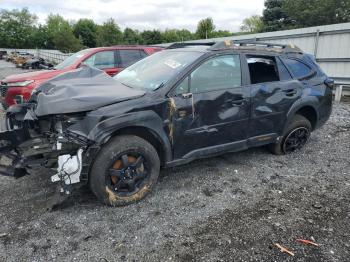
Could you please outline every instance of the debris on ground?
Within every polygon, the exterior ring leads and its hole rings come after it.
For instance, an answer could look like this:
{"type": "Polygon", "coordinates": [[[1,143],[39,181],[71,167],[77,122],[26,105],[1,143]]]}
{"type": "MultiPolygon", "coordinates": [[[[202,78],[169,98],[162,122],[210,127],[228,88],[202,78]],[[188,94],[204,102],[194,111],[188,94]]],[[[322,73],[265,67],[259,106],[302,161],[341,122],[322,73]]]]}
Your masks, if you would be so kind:
{"type": "Polygon", "coordinates": [[[289,250],[286,248],[277,243],[275,243],[275,246],[279,248],[282,253],[286,253],[292,256],[294,256],[294,253],[289,250]]]}
{"type": "Polygon", "coordinates": [[[0,233],[0,238],[3,238],[9,236],[9,234],[7,233],[0,233]]]}
{"type": "Polygon", "coordinates": [[[296,239],[296,241],[304,244],[316,246],[318,247],[320,245],[314,242],[314,241],[302,239],[296,239]]]}

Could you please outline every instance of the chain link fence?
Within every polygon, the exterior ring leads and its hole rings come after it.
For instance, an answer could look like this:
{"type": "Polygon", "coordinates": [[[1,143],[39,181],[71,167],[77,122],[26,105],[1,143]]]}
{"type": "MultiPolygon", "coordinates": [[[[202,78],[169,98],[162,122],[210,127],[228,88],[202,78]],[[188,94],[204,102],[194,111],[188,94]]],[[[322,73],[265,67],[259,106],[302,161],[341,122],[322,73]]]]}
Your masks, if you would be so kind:
{"type": "Polygon", "coordinates": [[[44,59],[48,62],[50,62],[54,64],[57,64],[61,62],[71,55],[73,54],[71,53],[63,53],[58,50],[35,49],[18,49],[4,48],[0,48],[1,51],[7,51],[8,53],[15,52],[27,52],[34,55],[34,56],[39,58],[39,57],[44,59]]]}

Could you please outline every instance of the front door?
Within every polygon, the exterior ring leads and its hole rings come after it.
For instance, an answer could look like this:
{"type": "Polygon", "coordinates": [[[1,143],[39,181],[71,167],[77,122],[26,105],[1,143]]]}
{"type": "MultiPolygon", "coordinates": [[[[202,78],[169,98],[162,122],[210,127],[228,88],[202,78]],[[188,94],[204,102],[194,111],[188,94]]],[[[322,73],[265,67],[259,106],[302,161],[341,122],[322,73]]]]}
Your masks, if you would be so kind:
{"type": "Polygon", "coordinates": [[[177,95],[171,98],[171,103],[174,109],[173,120],[172,118],[173,128],[173,145],[175,158],[180,158],[187,154],[191,155],[195,153],[196,158],[202,154],[224,151],[227,150],[227,146],[233,146],[236,142],[245,144],[250,107],[249,88],[242,86],[241,67],[239,55],[229,54],[212,57],[200,65],[193,71],[177,86],[176,91],[177,95]]]}

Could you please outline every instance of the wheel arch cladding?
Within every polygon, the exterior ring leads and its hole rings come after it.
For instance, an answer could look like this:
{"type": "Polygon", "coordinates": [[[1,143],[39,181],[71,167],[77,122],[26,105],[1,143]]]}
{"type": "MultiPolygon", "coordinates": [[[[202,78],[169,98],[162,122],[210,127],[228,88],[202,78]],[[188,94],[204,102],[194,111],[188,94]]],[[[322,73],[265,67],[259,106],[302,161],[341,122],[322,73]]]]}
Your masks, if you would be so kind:
{"type": "Polygon", "coordinates": [[[317,112],[315,108],[311,106],[303,106],[294,113],[297,114],[298,114],[303,116],[310,121],[312,128],[313,131],[316,128],[317,124],[317,112]]]}
{"type": "Polygon", "coordinates": [[[88,138],[100,144],[104,144],[112,137],[122,134],[136,135],[144,139],[153,145],[157,151],[162,162],[163,163],[171,160],[172,158],[170,141],[163,127],[164,125],[162,120],[154,111],[143,111],[139,112],[134,112],[125,114],[107,119],[97,124],[89,133],[88,138]]]}
{"type": "Polygon", "coordinates": [[[160,137],[152,130],[146,127],[142,126],[128,126],[117,130],[111,134],[111,138],[120,135],[134,135],[142,138],[151,144],[156,150],[160,159],[162,164],[163,164],[168,161],[167,156],[167,151],[165,146],[162,142],[160,137]]]}
{"type": "Polygon", "coordinates": [[[298,100],[294,103],[288,112],[287,117],[286,126],[288,126],[288,124],[293,117],[297,114],[301,115],[308,119],[310,121],[313,131],[317,126],[318,120],[319,118],[317,109],[319,104],[318,98],[314,97],[306,97],[298,100]]]}

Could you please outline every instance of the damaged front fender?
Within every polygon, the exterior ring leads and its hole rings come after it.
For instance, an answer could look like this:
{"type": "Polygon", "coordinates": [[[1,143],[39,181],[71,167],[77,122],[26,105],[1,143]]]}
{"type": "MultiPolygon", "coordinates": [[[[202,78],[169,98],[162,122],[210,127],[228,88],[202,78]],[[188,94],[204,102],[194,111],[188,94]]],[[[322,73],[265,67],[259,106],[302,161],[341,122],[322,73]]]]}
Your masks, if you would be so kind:
{"type": "Polygon", "coordinates": [[[84,137],[88,140],[100,145],[105,143],[109,138],[119,131],[125,128],[144,128],[150,131],[161,145],[164,153],[164,157],[165,161],[170,161],[172,157],[171,145],[167,134],[164,127],[167,127],[167,121],[163,121],[158,114],[153,111],[140,111],[136,112],[131,112],[109,118],[99,122],[92,127],[91,125],[94,121],[87,117],[83,120],[67,128],[67,134],[70,136],[77,134],[84,137]]]}

